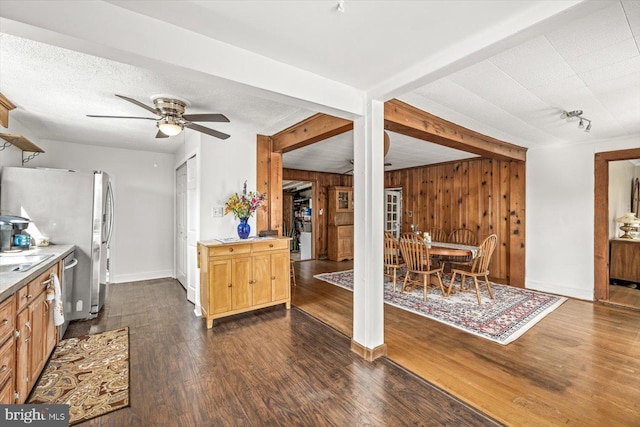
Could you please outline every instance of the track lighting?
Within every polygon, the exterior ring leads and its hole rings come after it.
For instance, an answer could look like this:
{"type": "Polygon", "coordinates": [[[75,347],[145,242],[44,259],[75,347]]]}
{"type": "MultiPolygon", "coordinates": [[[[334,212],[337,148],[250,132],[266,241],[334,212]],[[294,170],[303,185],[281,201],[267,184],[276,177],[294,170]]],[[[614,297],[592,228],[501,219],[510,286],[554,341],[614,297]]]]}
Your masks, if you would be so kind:
{"type": "Polygon", "coordinates": [[[568,123],[575,118],[579,119],[578,129],[584,129],[585,132],[590,132],[591,128],[591,120],[588,119],[582,116],[583,112],[582,110],[574,110],[572,111],[563,111],[560,117],[562,119],[566,119],[568,123]],[[585,120],[588,123],[586,128],[584,128],[584,124],[585,120]]]}

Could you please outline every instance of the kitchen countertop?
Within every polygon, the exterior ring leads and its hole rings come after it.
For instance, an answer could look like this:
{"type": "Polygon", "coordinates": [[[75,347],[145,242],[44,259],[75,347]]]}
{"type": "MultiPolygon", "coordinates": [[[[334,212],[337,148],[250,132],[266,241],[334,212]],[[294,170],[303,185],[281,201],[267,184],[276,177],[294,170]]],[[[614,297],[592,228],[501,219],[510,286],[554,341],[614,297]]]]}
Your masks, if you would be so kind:
{"type": "MultiPolygon", "coordinates": [[[[74,251],[75,245],[51,245],[46,247],[39,247],[18,253],[21,255],[52,255],[51,257],[24,272],[0,272],[0,303],[7,298],[30,281],[59,261],[68,254],[74,251]]],[[[16,253],[0,253],[0,258],[4,255],[19,255],[16,253]]]]}
{"type": "Polygon", "coordinates": [[[265,237],[250,237],[246,239],[234,238],[222,238],[200,241],[198,242],[203,246],[210,247],[214,246],[225,245],[229,245],[244,244],[264,241],[275,240],[291,240],[291,238],[285,236],[281,237],[273,236],[269,236],[265,237]]]}

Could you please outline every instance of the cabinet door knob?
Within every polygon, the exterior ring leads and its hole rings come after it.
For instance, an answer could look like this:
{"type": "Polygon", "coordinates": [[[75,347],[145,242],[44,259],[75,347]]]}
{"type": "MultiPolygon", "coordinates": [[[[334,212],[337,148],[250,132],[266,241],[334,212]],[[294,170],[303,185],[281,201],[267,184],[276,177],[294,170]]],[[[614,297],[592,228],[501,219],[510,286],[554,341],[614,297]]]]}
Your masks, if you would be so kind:
{"type": "Polygon", "coordinates": [[[229,248],[229,252],[233,252],[233,248],[229,248]]]}
{"type": "Polygon", "coordinates": [[[232,283],[229,283],[228,287],[231,288],[232,287],[232,283]]]}
{"type": "Polygon", "coordinates": [[[6,323],[7,325],[9,321],[8,319],[4,319],[2,322],[2,326],[6,325],[6,323]]]}
{"type": "Polygon", "coordinates": [[[272,275],[271,280],[275,280],[276,278],[277,277],[273,276],[272,275]]]}
{"type": "Polygon", "coordinates": [[[269,247],[272,248],[273,248],[274,245],[273,244],[269,244],[269,247]]]}

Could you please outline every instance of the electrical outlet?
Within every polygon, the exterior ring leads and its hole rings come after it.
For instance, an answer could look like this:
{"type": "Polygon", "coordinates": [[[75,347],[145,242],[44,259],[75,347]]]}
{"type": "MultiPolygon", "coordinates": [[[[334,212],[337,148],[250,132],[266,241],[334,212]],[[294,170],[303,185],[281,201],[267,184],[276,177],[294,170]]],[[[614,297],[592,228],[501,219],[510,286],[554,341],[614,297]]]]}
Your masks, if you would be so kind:
{"type": "Polygon", "coordinates": [[[413,215],[413,212],[411,211],[408,211],[407,213],[409,218],[410,216],[410,219],[413,215]]]}
{"type": "Polygon", "coordinates": [[[214,217],[222,217],[223,215],[223,207],[219,206],[217,206],[211,208],[211,216],[214,217]]]}

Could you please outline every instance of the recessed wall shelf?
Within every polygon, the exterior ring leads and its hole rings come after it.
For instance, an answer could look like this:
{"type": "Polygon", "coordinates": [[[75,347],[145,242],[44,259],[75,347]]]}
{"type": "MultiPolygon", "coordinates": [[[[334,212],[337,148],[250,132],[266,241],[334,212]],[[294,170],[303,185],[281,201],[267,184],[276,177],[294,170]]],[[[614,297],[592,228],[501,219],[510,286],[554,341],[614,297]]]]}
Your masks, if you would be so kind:
{"type": "Polygon", "coordinates": [[[0,145],[0,151],[2,151],[8,147],[9,145],[13,145],[22,151],[22,165],[27,163],[41,153],[45,153],[42,149],[26,138],[24,136],[16,134],[12,134],[0,133],[0,138],[6,141],[1,147],[0,145]],[[25,152],[30,153],[25,158],[25,152]]]}

